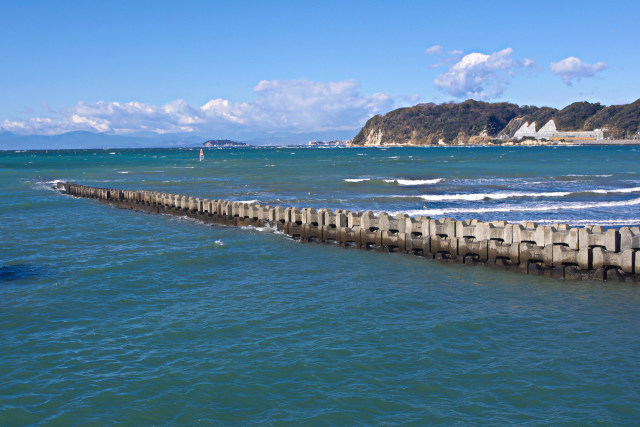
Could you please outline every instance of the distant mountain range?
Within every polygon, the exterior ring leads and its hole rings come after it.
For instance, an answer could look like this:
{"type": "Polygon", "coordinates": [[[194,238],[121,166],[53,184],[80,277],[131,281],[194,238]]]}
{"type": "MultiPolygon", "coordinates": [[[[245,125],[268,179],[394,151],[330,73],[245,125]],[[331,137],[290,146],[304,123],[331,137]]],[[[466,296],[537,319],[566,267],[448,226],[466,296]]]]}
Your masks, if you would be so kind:
{"type": "MultiPolygon", "coordinates": [[[[138,134],[124,136],[78,131],[55,135],[17,135],[0,128],[0,150],[64,149],[93,149],[126,148],[201,147],[207,139],[199,135],[187,134],[167,134],[163,135],[149,134],[142,135],[138,134]]],[[[273,133],[247,132],[241,135],[243,141],[250,145],[289,145],[293,144],[302,145],[313,139],[350,139],[357,133],[358,129],[348,130],[312,132],[301,133],[281,132],[273,133]]],[[[225,141],[224,139],[211,141],[225,141]]]]}
{"type": "Polygon", "coordinates": [[[640,138],[640,99],[630,104],[622,105],[604,106],[598,103],[576,102],[560,110],[548,107],[521,106],[509,103],[492,103],[470,100],[460,103],[430,104],[419,104],[413,107],[396,109],[383,116],[377,115],[370,119],[350,143],[355,146],[407,145],[435,145],[440,144],[453,145],[480,144],[499,139],[509,139],[525,123],[535,122],[537,131],[550,120],[554,120],[558,131],[569,131],[603,129],[605,138],[619,139],[640,138]]]}

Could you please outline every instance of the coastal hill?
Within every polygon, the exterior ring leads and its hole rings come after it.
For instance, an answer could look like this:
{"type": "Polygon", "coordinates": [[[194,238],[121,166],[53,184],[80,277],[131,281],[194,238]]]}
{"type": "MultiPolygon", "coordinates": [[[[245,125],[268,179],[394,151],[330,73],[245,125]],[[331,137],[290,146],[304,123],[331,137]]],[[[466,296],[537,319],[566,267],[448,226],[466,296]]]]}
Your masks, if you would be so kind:
{"type": "Polygon", "coordinates": [[[576,102],[560,110],[551,107],[521,106],[509,103],[490,103],[472,100],[468,100],[461,103],[427,104],[419,104],[413,107],[396,109],[383,116],[377,115],[370,119],[350,143],[353,146],[405,145],[464,145],[483,144],[498,140],[502,141],[510,139],[523,124],[536,122],[536,131],[550,120],[554,120],[558,131],[590,131],[596,129],[603,129],[605,138],[617,139],[640,138],[640,99],[630,104],[605,106],[598,103],[576,102]]]}
{"type": "Polygon", "coordinates": [[[202,146],[205,147],[246,147],[250,145],[248,144],[225,139],[221,139],[223,140],[209,140],[203,143],[202,146]]]}

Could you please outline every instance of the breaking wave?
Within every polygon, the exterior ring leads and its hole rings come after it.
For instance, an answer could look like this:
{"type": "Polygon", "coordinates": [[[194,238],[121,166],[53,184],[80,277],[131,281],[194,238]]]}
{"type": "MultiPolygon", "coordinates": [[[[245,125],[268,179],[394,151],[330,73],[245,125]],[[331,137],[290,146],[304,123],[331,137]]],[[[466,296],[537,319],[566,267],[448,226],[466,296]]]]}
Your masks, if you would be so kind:
{"type": "Polygon", "coordinates": [[[444,181],[444,178],[438,178],[432,179],[427,180],[421,179],[384,179],[385,182],[390,183],[396,183],[399,185],[405,186],[428,185],[439,183],[444,181]]]}
{"type": "Polygon", "coordinates": [[[485,193],[471,193],[431,195],[423,195],[419,196],[422,200],[435,202],[438,201],[476,201],[488,199],[503,200],[503,199],[528,197],[532,198],[545,197],[564,197],[577,194],[591,193],[602,194],[627,193],[640,192],[640,187],[633,187],[631,188],[607,189],[597,189],[574,192],[559,191],[557,192],[507,192],[485,193]]]}
{"type": "Polygon", "coordinates": [[[525,206],[509,205],[499,205],[491,207],[479,208],[452,208],[430,209],[413,210],[404,212],[412,216],[417,215],[437,216],[438,215],[464,213],[481,213],[504,212],[542,212],[568,210],[577,210],[597,208],[627,206],[640,205],[640,198],[624,201],[601,202],[589,203],[568,203],[548,205],[525,206]]]}

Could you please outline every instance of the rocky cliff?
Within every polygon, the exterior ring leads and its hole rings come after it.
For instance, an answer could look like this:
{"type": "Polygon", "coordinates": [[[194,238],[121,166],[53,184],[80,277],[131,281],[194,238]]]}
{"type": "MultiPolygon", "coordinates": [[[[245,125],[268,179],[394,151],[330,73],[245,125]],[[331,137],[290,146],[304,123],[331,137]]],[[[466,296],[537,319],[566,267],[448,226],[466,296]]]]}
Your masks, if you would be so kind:
{"type": "Polygon", "coordinates": [[[503,141],[512,137],[515,132],[522,124],[535,122],[537,131],[550,120],[554,120],[559,131],[591,130],[598,128],[605,129],[605,137],[618,138],[640,138],[640,99],[631,104],[605,107],[598,103],[576,102],[560,110],[548,107],[523,106],[507,103],[492,103],[470,100],[460,103],[430,104],[419,104],[413,107],[397,109],[383,116],[377,115],[371,118],[351,142],[351,146],[434,145],[464,145],[485,144],[492,141],[503,141]]]}

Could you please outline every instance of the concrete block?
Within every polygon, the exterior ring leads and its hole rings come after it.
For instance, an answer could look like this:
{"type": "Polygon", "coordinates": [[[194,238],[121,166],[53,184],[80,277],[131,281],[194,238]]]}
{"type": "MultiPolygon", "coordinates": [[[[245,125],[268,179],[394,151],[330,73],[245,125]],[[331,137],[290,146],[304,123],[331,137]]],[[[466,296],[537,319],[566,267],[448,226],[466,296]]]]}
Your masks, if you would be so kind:
{"type": "Polygon", "coordinates": [[[457,237],[458,243],[458,254],[464,257],[469,256],[474,256],[475,261],[479,261],[483,262],[488,260],[488,240],[476,240],[472,238],[462,237],[457,237]]]}
{"type": "Polygon", "coordinates": [[[317,211],[313,208],[303,208],[302,211],[302,223],[304,224],[308,224],[318,226],[320,221],[319,222],[319,217],[317,211]]]}
{"type": "Polygon", "coordinates": [[[569,266],[573,265],[578,267],[583,270],[588,270],[592,269],[592,249],[587,247],[579,250],[575,250],[563,245],[551,245],[553,256],[552,262],[553,266],[569,266]]]}
{"type": "Polygon", "coordinates": [[[349,212],[347,215],[347,227],[352,228],[361,227],[363,223],[369,215],[373,217],[373,213],[370,211],[364,213],[358,212],[349,212]]]}
{"type": "Polygon", "coordinates": [[[436,236],[445,237],[451,238],[456,237],[456,221],[451,218],[441,218],[439,219],[429,219],[429,236],[436,236]]]}
{"type": "Polygon", "coordinates": [[[625,273],[635,273],[635,254],[632,249],[628,249],[622,252],[617,253],[608,251],[601,247],[595,247],[592,249],[593,255],[593,269],[612,267],[620,268],[625,273]]]}
{"type": "Polygon", "coordinates": [[[444,254],[451,258],[456,258],[458,255],[458,239],[454,237],[443,237],[443,235],[436,234],[430,236],[430,252],[434,254],[444,254]]]}
{"type": "Polygon", "coordinates": [[[212,204],[210,200],[208,199],[202,199],[202,208],[201,212],[204,213],[211,214],[212,212],[212,204]]]}
{"type": "Polygon", "coordinates": [[[600,247],[604,248],[610,252],[620,252],[620,232],[615,229],[611,229],[607,230],[600,226],[586,226],[586,227],[579,229],[579,247],[593,247],[591,248],[600,247]]]}
{"type": "Polygon", "coordinates": [[[328,225],[327,220],[327,214],[331,213],[331,209],[322,208],[324,209],[319,209],[317,213],[318,225],[321,227],[328,225]]]}
{"type": "Polygon", "coordinates": [[[302,224],[302,213],[301,213],[299,208],[295,207],[287,207],[285,210],[285,220],[286,222],[290,222],[298,224],[302,224]]]}
{"type": "Polygon", "coordinates": [[[562,245],[566,246],[571,249],[575,250],[579,249],[579,228],[572,228],[567,224],[554,224],[546,229],[545,230],[545,244],[562,245]]]}
{"type": "Polygon", "coordinates": [[[474,220],[470,220],[456,221],[456,228],[455,235],[458,237],[464,237],[474,239],[482,239],[485,237],[481,235],[482,230],[478,229],[477,226],[483,222],[475,219],[474,220]]]}
{"type": "Polygon", "coordinates": [[[380,232],[381,246],[386,248],[390,251],[399,251],[404,252],[406,248],[406,234],[388,230],[381,230],[380,232]]]}
{"type": "Polygon", "coordinates": [[[220,214],[221,216],[225,216],[231,218],[233,217],[233,203],[228,201],[222,201],[220,208],[221,209],[220,214]]]}
{"type": "Polygon", "coordinates": [[[382,232],[376,227],[365,228],[363,227],[356,227],[352,229],[359,235],[355,242],[359,245],[357,246],[368,247],[383,247],[382,238],[382,232]]]}
{"type": "Polygon", "coordinates": [[[378,229],[385,231],[389,231],[393,233],[404,233],[406,228],[406,221],[409,216],[405,214],[399,214],[394,217],[389,216],[387,213],[381,213],[378,217],[378,229]]]}
{"type": "Polygon", "coordinates": [[[286,223],[285,208],[281,206],[277,206],[274,208],[275,212],[275,222],[282,223],[286,223]]]}
{"type": "Polygon", "coordinates": [[[540,246],[529,243],[522,243],[522,242],[518,244],[519,246],[519,252],[520,266],[532,263],[542,263],[546,267],[551,268],[553,265],[553,245],[545,246],[540,246]]]}
{"type": "Polygon", "coordinates": [[[512,229],[513,243],[529,243],[534,244],[540,246],[544,246],[544,232],[543,227],[534,222],[526,222],[522,224],[513,224],[512,229]]]}
{"type": "Polygon", "coordinates": [[[519,243],[513,243],[509,244],[498,240],[488,240],[488,254],[487,256],[489,260],[498,260],[507,261],[513,265],[518,265],[520,261],[519,254],[519,243]]]}
{"type": "Polygon", "coordinates": [[[429,234],[429,218],[421,216],[415,218],[407,217],[405,227],[405,232],[410,234],[414,237],[418,237],[429,234]]]}
{"type": "Polygon", "coordinates": [[[620,233],[620,250],[623,251],[627,249],[633,249],[640,250],[640,227],[621,227],[619,231],[620,233]]]}

